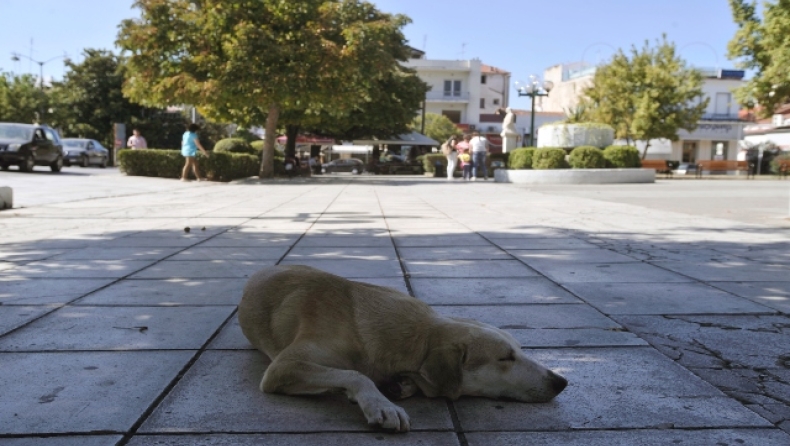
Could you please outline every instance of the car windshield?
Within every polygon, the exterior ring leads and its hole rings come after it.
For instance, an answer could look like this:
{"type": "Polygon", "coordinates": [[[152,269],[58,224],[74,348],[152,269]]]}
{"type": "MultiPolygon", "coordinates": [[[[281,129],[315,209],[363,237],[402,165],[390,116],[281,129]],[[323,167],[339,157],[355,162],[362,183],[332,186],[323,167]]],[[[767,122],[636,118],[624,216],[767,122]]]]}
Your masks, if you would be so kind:
{"type": "Polygon", "coordinates": [[[13,139],[29,141],[32,139],[33,127],[23,125],[13,124],[4,124],[0,123],[0,138],[7,139],[13,139]]]}
{"type": "Polygon", "coordinates": [[[67,140],[62,140],[62,142],[65,147],[74,148],[84,148],[87,143],[87,141],[81,140],[71,140],[65,139],[67,140]]]}

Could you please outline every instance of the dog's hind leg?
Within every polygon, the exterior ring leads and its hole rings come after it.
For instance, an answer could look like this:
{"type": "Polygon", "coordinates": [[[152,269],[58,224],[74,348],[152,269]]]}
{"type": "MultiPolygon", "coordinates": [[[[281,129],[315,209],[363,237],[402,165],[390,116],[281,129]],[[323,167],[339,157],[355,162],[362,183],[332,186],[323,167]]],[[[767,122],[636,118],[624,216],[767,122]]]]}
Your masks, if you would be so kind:
{"type": "Polygon", "coordinates": [[[334,368],[321,365],[310,361],[293,358],[284,359],[282,353],[269,367],[263,377],[260,387],[262,391],[269,393],[278,393],[294,395],[312,395],[330,392],[344,391],[349,399],[357,402],[370,425],[377,425],[400,432],[406,432],[410,430],[409,418],[405,410],[389,401],[376,387],[372,380],[358,371],[334,368]]]}

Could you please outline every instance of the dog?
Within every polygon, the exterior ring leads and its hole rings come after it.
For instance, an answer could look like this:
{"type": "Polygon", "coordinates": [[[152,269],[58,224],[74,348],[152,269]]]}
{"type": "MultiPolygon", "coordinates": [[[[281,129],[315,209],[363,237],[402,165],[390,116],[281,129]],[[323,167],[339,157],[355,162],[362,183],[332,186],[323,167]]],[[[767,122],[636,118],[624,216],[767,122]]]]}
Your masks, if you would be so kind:
{"type": "Polygon", "coordinates": [[[526,356],[515,339],[505,331],[473,320],[439,316],[431,307],[415,298],[393,289],[349,280],[306,266],[273,266],[260,271],[248,279],[238,309],[238,318],[242,331],[251,344],[272,360],[259,385],[262,392],[295,395],[313,395],[331,392],[344,392],[350,400],[358,404],[369,424],[398,432],[409,432],[410,424],[407,412],[387,398],[381,389],[395,399],[408,397],[420,390],[426,397],[445,397],[455,400],[462,395],[509,399],[524,402],[547,402],[564,390],[568,383],[566,379],[526,356]]]}

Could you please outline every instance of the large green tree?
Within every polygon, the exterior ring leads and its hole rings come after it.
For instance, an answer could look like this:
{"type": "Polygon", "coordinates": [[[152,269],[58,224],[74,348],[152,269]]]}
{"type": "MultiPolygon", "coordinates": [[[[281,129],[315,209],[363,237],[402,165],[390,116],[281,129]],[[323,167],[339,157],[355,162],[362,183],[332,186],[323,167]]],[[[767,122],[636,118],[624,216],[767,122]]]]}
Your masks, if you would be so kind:
{"type": "Polygon", "coordinates": [[[743,105],[751,109],[757,102],[760,106],[759,113],[763,116],[770,116],[778,105],[790,102],[790,38],[790,0],[765,1],[762,6],[763,19],[759,18],[756,2],[748,2],[744,0],[728,0],[738,29],[728,45],[728,57],[736,60],[739,67],[754,70],[755,74],[746,84],[736,90],[736,98],[743,105]]]}
{"type": "MultiPolygon", "coordinates": [[[[450,119],[443,115],[432,113],[425,113],[425,123],[424,134],[429,137],[441,143],[445,142],[450,136],[461,133],[455,125],[450,119]]],[[[420,115],[414,117],[410,126],[412,130],[420,132],[422,125],[422,116],[420,115]]]]}
{"type": "Polygon", "coordinates": [[[678,56],[674,45],[666,40],[665,36],[652,48],[647,41],[641,49],[632,46],[629,55],[620,50],[609,63],[598,68],[589,87],[585,89],[581,106],[590,120],[611,125],[615,130],[615,137],[626,140],[630,145],[633,141],[642,141],[646,144],[642,156],[646,157],[650,144],[650,140],[662,138],[677,141],[679,129],[693,131],[707,108],[709,100],[702,91],[703,78],[699,71],[687,67],[685,61],[678,56]]]}
{"type": "Polygon", "coordinates": [[[404,45],[404,38],[400,30],[409,21],[405,16],[380,13],[371,3],[355,0],[139,0],[134,3],[141,11],[141,19],[123,21],[117,43],[129,54],[128,75],[124,90],[129,97],[148,105],[193,104],[205,115],[215,120],[235,122],[244,126],[266,123],[266,136],[260,172],[261,178],[272,177],[275,136],[280,115],[302,122],[310,122],[313,116],[344,117],[370,101],[378,81],[398,65],[394,57],[404,45]]]}
{"type": "Polygon", "coordinates": [[[24,123],[47,122],[49,117],[50,100],[47,92],[39,87],[37,77],[28,74],[16,75],[0,72],[0,121],[24,123]]]}

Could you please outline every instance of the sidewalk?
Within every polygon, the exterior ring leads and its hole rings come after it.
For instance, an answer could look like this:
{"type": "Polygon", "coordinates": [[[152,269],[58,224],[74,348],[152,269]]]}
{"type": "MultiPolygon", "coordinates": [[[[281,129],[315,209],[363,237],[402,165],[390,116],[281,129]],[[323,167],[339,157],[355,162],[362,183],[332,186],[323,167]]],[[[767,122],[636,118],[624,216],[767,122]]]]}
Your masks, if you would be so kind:
{"type": "MultiPolygon", "coordinates": [[[[353,178],[214,184],[111,177],[102,180],[130,192],[113,197],[80,194],[93,183],[56,180],[69,202],[35,196],[39,203],[0,215],[0,445],[230,444],[323,445],[560,445],[713,444],[790,445],[790,240],[785,220],[769,209],[759,225],[740,215],[748,193],[726,200],[716,194],[723,182],[700,184],[693,192],[708,199],[702,210],[667,200],[691,182],[658,183],[647,189],[593,187],[535,189],[485,182],[467,183],[415,178],[353,178]],[[262,267],[277,264],[306,264],[347,277],[398,288],[429,303],[441,314],[474,318],[509,330],[531,355],[569,378],[569,387],[551,404],[528,404],[470,398],[454,402],[416,397],[403,401],[414,431],[401,436],[369,429],[360,411],[339,395],[311,398],[261,394],[257,387],[267,364],[241,334],[234,310],[247,277],[262,267]],[[734,210],[734,218],[715,218],[721,209],[734,210]]],[[[743,183],[740,190],[766,193],[765,182],[743,183]]]]}

